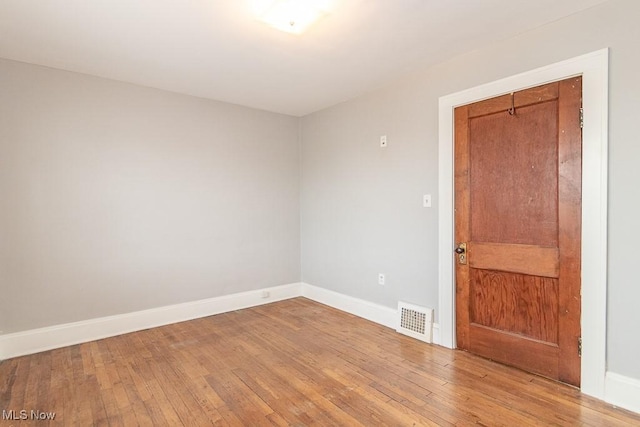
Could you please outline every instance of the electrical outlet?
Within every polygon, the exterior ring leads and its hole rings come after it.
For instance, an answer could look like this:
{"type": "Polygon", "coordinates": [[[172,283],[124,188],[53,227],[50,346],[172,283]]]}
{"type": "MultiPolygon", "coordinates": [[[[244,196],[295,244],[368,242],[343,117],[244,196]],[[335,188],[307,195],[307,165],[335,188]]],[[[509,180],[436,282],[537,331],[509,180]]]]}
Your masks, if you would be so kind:
{"type": "Polygon", "coordinates": [[[385,286],[385,275],[381,273],[379,273],[378,278],[378,284],[381,285],[385,286]]]}
{"type": "Polygon", "coordinates": [[[380,147],[385,148],[387,147],[387,137],[386,135],[382,135],[381,137],[380,135],[380,147]]]}

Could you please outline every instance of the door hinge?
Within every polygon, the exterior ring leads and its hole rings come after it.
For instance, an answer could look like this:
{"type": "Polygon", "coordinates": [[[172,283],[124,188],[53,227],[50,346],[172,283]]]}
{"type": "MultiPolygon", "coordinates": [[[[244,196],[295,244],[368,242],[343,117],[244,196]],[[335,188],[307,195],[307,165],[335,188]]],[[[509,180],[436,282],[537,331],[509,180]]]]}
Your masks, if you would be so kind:
{"type": "Polygon", "coordinates": [[[581,107],[579,111],[580,128],[582,129],[584,125],[584,109],[581,107]]]}
{"type": "Polygon", "coordinates": [[[580,337],[578,337],[578,356],[581,357],[582,355],[582,338],[580,337]]]}

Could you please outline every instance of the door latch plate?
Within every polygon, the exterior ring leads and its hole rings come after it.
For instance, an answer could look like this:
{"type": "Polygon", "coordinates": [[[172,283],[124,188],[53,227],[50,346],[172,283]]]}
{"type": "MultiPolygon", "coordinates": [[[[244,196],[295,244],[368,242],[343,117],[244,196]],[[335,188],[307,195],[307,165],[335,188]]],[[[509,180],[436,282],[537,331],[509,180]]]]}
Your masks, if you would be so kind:
{"type": "Polygon", "coordinates": [[[457,255],[458,259],[458,263],[463,265],[467,264],[467,242],[458,244],[457,248],[456,248],[455,252],[457,255]]]}

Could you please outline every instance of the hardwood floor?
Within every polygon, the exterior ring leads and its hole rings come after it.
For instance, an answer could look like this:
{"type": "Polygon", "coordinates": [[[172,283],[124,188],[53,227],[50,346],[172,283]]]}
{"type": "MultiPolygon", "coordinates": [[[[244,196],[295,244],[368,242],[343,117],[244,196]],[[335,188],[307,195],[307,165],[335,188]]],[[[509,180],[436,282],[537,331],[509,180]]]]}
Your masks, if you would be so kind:
{"type": "Polygon", "coordinates": [[[343,426],[483,425],[488,426],[561,425],[616,426],[640,425],[640,416],[585,396],[573,388],[485,360],[469,354],[419,342],[389,329],[303,298],[280,302],[8,360],[0,363],[0,409],[19,418],[21,410],[55,412],[55,421],[0,421],[0,425],[80,425],[161,425],[304,426],[308,425],[343,426]]]}

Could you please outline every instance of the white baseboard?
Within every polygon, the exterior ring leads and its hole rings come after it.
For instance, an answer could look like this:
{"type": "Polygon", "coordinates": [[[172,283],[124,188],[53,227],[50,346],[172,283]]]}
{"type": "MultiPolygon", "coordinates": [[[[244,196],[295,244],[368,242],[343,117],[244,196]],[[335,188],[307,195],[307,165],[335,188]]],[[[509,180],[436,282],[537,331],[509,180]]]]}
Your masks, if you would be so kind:
{"type": "MultiPolygon", "coordinates": [[[[302,283],[302,296],[351,314],[391,328],[395,330],[398,324],[397,309],[391,308],[353,297],[315,286],[306,283],[302,283]]],[[[439,324],[433,323],[433,329],[432,344],[440,344],[440,333],[439,324]]]]}
{"type": "MultiPolygon", "coordinates": [[[[294,283],[285,285],[228,295],[207,299],[123,314],[58,325],[9,334],[0,335],[0,360],[21,356],[110,337],[151,328],[213,315],[302,296],[388,327],[395,330],[397,325],[397,310],[370,302],[304,283],[294,283]],[[269,297],[263,298],[265,292],[269,292],[269,297]]],[[[440,344],[440,325],[433,323],[433,344],[440,344]]]]}
{"type": "Polygon", "coordinates": [[[146,329],[260,305],[301,296],[301,283],[284,285],[234,294],[124,314],[59,325],[4,335],[0,335],[0,360],[39,352],[146,329]],[[263,297],[263,292],[269,292],[269,297],[263,297]]]}
{"type": "Polygon", "coordinates": [[[612,404],[635,412],[640,413],[640,380],[635,379],[611,372],[607,372],[605,379],[605,401],[612,404]]]}
{"type": "Polygon", "coordinates": [[[329,290],[311,285],[306,283],[302,283],[302,296],[340,310],[391,328],[395,329],[397,321],[397,310],[353,297],[342,294],[329,290]]]}

